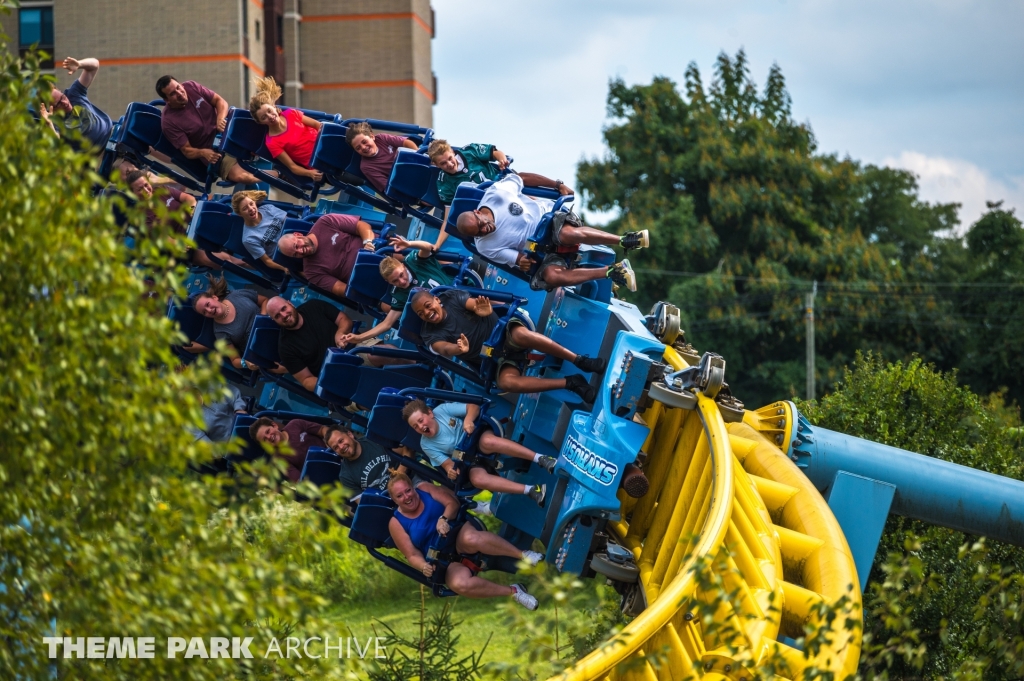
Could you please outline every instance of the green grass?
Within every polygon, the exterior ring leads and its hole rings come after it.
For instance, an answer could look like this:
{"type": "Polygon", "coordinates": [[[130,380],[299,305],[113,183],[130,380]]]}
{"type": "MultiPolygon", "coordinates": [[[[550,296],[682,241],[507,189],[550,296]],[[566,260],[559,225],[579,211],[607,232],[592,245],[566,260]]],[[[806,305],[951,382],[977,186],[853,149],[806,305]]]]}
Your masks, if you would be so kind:
{"type": "MultiPolygon", "coordinates": [[[[517,656],[517,648],[523,638],[512,631],[500,606],[504,602],[499,599],[471,599],[455,597],[453,601],[453,620],[458,623],[459,651],[462,656],[485,649],[483,663],[501,660],[527,662],[527,656],[517,656]]],[[[354,602],[339,605],[325,615],[325,619],[336,622],[340,629],[346,625],[354,635],[363,638],[373,635],[376,623],[376,635],[385,635],[380,622],[388,624],[397,634],[414,638],[418,636],[420,595],[418,585],[410,584],[408,592],[395,597],[370,603],[354,602]]],[[[442,608],[446,599],[435,598],[428,593],[426,599],[428,617],[442,608]]],[[[546,678],[547,664],[534,666],[534,670],[540,678],[546,678]]],[[[488,576],[502,582],[510,582],[492,573],[488,576]]]]}

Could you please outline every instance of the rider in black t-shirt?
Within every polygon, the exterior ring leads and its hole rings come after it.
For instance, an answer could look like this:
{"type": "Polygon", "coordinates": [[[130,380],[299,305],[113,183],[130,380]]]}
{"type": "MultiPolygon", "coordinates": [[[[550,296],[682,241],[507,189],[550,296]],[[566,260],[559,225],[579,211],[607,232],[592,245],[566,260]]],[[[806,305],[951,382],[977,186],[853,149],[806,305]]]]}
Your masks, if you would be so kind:
{"type": "Polygon", "coordinates": [[[349,317],[332,304],[322,300],[310,300],[297,308],[283,298],[276,297],[267,302],[267,313],[282,330],[279,341],[280,362],[304,388],[311,391],[315,389],[316,383],[328,348],[341,346],[340,337],[350,332],[353,324],[349,317]]]}
{"type": "MultiPolygon", "coordinates": [[[[450,289],[435,296],[425,289],[414,293],[409,301],[413,310],[424,322],[420,334],[425,344],[438,354],[447,357],[456,357],[475,368],[480,366],[480,350],[499,321],[489,299],[483,296],[473,297],[466,291],[450,289]]],[[[541,352],[570,362],[582,371],[601,373],[605,368],[605,359],[574,354],[549,338],[528,329],[519,319],[513,318],[509,322],[505,333],[496,382],[499,389],[514,393],[530,393],[567,388],[588,402],[594,402],[596,391],[581,374],[572,374],[564,378],[545,378],[523,375],[530,350],[541,352]]]]}

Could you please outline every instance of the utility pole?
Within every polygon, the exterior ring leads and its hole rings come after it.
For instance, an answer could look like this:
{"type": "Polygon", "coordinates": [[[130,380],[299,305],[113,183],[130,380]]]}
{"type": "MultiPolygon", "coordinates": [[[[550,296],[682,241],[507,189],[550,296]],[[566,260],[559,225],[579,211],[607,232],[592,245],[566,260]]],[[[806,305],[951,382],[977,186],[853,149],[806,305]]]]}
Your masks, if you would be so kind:
{"type": "Polygon", "coordinates": [[[806,348],[806,400],[814,400],[816,395],[815,386],[815,335],[814,312],[814,302],[818,283],[814,280],[812,290],[805,297],[806,348]]]}

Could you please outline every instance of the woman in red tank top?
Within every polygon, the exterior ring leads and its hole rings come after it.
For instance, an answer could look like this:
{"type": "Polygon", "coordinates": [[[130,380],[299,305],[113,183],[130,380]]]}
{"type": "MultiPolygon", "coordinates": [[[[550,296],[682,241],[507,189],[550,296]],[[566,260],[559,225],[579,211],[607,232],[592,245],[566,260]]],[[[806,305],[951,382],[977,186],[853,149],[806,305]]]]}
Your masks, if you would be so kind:
{"type": "Polygon", "coordinates": [[[321,123],[304,115],[298,109],[279,109],[275,103],[283,94],[273,77],[268,77],[257,80],[255,93],[250,100],[249,106],[250,112],[257,122],[267,126],[269,131],[265,141],[268,149],[273,157],[284,164],[295,175],[310,178],[318,182],[322,179],[322,173],[309,168],[321,123]]]}

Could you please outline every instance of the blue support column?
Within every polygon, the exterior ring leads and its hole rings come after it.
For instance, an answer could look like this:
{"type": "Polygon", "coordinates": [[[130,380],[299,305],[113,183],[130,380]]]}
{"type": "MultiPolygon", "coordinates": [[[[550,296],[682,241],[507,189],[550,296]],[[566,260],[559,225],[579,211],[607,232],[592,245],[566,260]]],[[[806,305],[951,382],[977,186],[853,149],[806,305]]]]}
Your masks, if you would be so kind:
{"type": "Polygon", "coordinates": [[[896,490],[892,484],[839,470],[830,486],[827,502],[840,525],[852,552],[860,582],[861,592],[865,590],[873,561],[896,490]]]}

